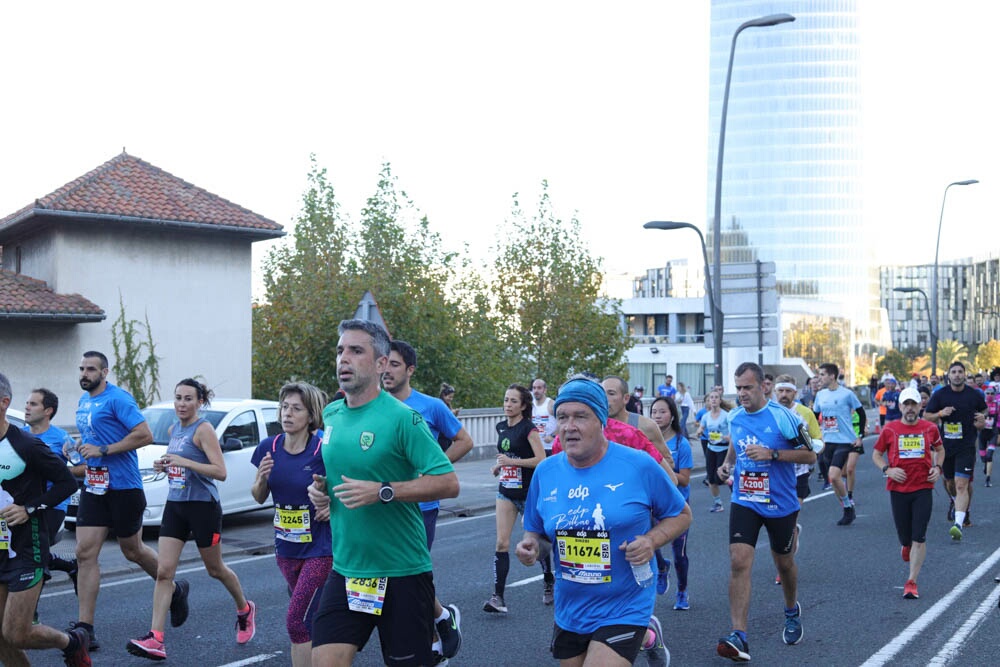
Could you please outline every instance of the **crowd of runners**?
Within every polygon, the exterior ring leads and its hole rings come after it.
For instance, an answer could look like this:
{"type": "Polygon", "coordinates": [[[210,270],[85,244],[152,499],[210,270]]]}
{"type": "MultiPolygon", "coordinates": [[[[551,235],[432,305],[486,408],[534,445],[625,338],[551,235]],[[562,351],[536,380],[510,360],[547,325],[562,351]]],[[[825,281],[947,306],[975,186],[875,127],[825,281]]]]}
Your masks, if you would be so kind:
{"type": "MultiPolygon", "coordinates": [[[[670,655],[654,602],[675,583],[673,610],[690,610],[688,540],[694,512],[728,513],[730,631],[717,642],[717,655],[736,661],[751,660],[747,634],[753,561],[761,528],[766,529],[783,601],[782,641],[795,645],[804,638],[795,558],[802,529],[798,519],[815,468],[834,493],[841,527],[855,522],[854,478],[867,432],[878,432],[870,459],[885,477],[902,560],[909,565],[902,596],[918,599],[917,579],[924,561],[934,486],[942,479],[949,495],[949,535],[959,541],[967,528],[977,454],[989,487],[996,441],[1000,367],[985,382],[969,381],[962,363],[951,364],[944,384],[923,387],[918,379],[902,390],[890,375],[875,400],[884,411],[877,426],[868,424],[865,410],[834,364],[824,364],[802,388],[791,375],[771,376],[749,361],[735,369],[735,405],[715,386],[694,418],[690,392],[666,379],[651,402],[619,376],[573,375],[549,397],[545,380],[511,384],[503,394],[503,419],[496,424],[496,532],[492,584],[481,613],[508,614],[504,588],[510,571],[511,538],[520,517],[525,532],[513,550],[519,562],[542,569],[541,603],[555,606],[550,654],[563,665],[669,665],[670,655]],[[702,444],[710,503],[692,509],[691,505],[692,439],[702,444]]],[[[259,503],[274,502],[275,563],[290,592],[285,622],[293,667],[349,665],[377,627],[383,660],[390,665],[445,665],[462,650],[461,611],[436,597],[431,556],[440,499],[458,496],[459,484],[453,465],[474,447],[448,401],[455,389],[444,384],[440,398],[420,393],[409,384],[417,365],[417,350],[368,321],[344,320],[337,331],[337,393],[332,399],[305,382],[289,382],[278,392],[281,433],[261,441],[251,458],[258,471],[249,492],[259,503]]],[[[167,659],[166,620],[177,629],[187,620],[189,582],[174,578],[182,548],[193,538],[208,574],[219,581],[232,599],[235,642],[245,644],[256,636],[256,606],[221,556],[222,515],[216,483],[228,476],[222,450],[212,426],[200,416],[213,394],[198,379],[182,378],[173,389],[176,418],[166,452],[154,465],[170,481],[157,550],[141,542],[145,498],[135,450],[152,442],[152,432],[131,395],[109,382],[106,355],[88,350],[79,364],[78,440],[50,423],[59,408],[58,396],[43,387],[30,390],[25,406],[27,426],[21,431],[5,419],[14,394],[7,378],[0,373],[0,660],[6,665],[30,665],[25,649],[60,649],[67,665],[91,665],[91,653],[102,648],[98,635],[99,554],[112,530],[123,555],[155,580],[150,624],[124,647],[134,657],[167,659]],[[54,570],[69,573],[78,596],[78,618],[64,632],[40,623],[35,612],[42,586],[54,570]],[[74,558],[50,553],[78,477],[82,479],[74,558]]]]}

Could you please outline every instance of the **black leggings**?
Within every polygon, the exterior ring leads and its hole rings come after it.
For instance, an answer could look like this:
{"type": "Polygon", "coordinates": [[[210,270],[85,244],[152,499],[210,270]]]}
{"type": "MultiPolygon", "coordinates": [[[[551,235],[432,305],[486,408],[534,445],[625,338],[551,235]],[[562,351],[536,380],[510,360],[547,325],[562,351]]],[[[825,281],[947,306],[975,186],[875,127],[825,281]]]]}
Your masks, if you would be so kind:
{"type": "Polygon", "coordinates": [[[899,541],[902,546],[910,546],[913,542],[922,543],[926,541],[926,533],[932,511],[932,489],[921,489],[913,492],[890,491],[890,497],[892,513],[899,541]]]}

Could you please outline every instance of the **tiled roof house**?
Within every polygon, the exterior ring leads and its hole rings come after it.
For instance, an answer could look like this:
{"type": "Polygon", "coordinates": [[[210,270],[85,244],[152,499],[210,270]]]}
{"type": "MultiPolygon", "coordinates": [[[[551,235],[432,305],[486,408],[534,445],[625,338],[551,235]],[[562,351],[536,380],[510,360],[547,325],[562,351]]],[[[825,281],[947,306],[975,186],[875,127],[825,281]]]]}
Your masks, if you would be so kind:
{"type": "Polygon", "coordinates": [[[76,397],[75,367],[83,350],[96,348],[113,358],[109,332],[123,302],[128,319],[149,319],[165,383],[200,374],[229,395],[250,395],[251,243],[285,235],[279,224],[124,152],[104,164],[0,220],[0,371],[10,376],[16,392],[40,385],[72,387],[71,396],[76,397]]]}

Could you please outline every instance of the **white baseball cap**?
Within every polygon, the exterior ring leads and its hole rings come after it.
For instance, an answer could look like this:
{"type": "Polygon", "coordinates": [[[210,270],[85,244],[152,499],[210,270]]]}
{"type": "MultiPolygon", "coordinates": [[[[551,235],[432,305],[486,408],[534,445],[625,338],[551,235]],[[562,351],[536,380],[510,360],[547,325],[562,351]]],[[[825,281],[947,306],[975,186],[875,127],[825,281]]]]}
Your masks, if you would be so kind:
{"type": "Polygon", "coordinates": [[[907,387],[900,392],[899,399],[899,404],[901,405],[908,401],[913,401],[919,405],[921,402],[921,398],[918,390],[911,387],[907,387]]]}

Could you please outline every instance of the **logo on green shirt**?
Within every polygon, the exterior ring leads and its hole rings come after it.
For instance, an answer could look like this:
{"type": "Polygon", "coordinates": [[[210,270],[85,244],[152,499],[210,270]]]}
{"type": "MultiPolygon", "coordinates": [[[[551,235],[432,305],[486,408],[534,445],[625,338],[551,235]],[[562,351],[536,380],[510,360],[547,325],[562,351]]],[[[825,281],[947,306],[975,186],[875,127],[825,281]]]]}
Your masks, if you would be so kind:
{"type": "Polygon", "coordinates": [[[500,448],[504,451],[509,451],[511,446],[510,443],[509,439],[505,437],[500,443],[500,448]]]}
{"type": "Polygon", "coordinates": [[[360,446],[363,451],[367,451],[374,444],[375,436],[374,432],[368,431],[363,431],[360,437],[360,446]]]}

